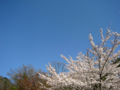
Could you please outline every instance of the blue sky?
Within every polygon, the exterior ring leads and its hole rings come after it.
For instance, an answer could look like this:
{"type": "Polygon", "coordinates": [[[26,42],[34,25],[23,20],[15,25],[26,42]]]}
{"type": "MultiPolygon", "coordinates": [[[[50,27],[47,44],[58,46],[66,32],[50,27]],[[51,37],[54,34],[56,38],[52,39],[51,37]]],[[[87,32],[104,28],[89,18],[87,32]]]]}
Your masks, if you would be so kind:
{"type": "Polygon", "coordinates": [[[65,60],[60,57],[60,53],[68,57],[70,54],[74,59],[77,55],[77,53],[82,52],[86,54],[87,47],[88,48],[90,48],[90,45],[88,37],[90,31],[96,44],[100,43],[100,36],[99,31],[100,27],[102,27],[104,31],[104,35],[106,33],[106,29],[109,25],[110,21],[111,22],[111,26],[115,32],[120,32],[120,0],[0,0],[0,75],[4,76],[5,77],[9,77],[5,74],[10,71],[11,68],[14,69],[24,64],[26,65],[30,64],[34,66],[36,70],[40,68],[44,71],[46,71],[46,67],[45,65],[52,61],[65,62],[65,60]]]}

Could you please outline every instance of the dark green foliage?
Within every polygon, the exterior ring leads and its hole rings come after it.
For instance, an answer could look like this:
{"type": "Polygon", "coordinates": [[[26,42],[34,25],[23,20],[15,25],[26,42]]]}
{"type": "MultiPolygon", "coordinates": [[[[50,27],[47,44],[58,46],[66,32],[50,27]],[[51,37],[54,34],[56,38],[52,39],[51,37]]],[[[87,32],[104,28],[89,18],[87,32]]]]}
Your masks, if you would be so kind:
{"type": "Polygon", "coordinates": [[[0,76],[0,90],[13,90],[11,88],[13,85],[8,78],[0,76]]]}
{"type": "MultiPolygon", "coordinates": [[[[120,63],[120,59],[119,57],[118,59],[113,62],[113,64],[120,63]]],[[[120,64],[119,65],[116,67],[120,67],[120,64]]]]}

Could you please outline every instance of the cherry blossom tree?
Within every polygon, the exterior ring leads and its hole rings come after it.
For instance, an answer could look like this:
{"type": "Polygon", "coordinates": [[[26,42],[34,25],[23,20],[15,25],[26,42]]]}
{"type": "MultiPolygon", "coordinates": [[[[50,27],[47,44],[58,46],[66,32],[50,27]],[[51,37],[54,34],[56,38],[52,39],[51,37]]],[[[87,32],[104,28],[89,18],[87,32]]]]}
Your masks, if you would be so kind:
{"type": "Polygon", "coordinates": [[[89,40],[92,47],[91,49],[88,49],[88,53],[89,54],[85,55],[80,52],[76,58],[78,60],[73,60],[71,56],[69,56],[69,58],[64,57],[66,56],[61,55],[62,58],[66,60],[68,64],[66,66],[69,71],[70,72],[62,72],[58,74],[54,68],[49,64],[49,66],[46,66],[48,71],[52,74],[51,75],[47,75],[39,74],[40,76],[40,78],[47,80],[47,84],[51,86],[51,87],[47,89],[52,90],[64,90],[65,88],[69,88],[69,90],[108,90],[112,89],[113,90],[118,89],[116,90],[120,89],[120,71],[120,67],[116,67],[120,64],[120,62],[116,63],[113,64],[113,63],[120,55],[120,50],[116,51],[118,52],[115,51],[116,49],[120,44],[120,33],[110,31],[110,26],[109,28],[108,26],[106,35],[104,38],[103,34],[103,30],[102,28],[98,31],[100,31],[101,39],[101,44],[95,45],[94,41],[93,43],[93,38],[90,32],[89,36],[89,40]],[[107,48],[106,43],[107,45],[107,41],[110,41],[111,43],[111,48],[107,48]]]}

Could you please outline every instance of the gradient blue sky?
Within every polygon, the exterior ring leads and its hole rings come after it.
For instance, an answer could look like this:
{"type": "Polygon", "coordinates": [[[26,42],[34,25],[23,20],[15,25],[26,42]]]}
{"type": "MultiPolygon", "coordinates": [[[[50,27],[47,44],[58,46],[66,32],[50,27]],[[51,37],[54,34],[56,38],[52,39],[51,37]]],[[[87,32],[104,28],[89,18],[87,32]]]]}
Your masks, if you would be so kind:
{"type": "Polygon", "coordinates": [[[0,0],[0,75],[7,77],[7,72],[9,72],[11,68],[14,69],[24,64],[26,65],[30,64],[34,66],[36,70],[40,68],[44,71],[46,71],[46,67],[45,65],[52,61],[65,62],[65,60],[60,57],[60,53],[68,57],[70,54],[75,60],[75,58],[80,51],[86,54],[86,50],[90,47],[89,39],[88,41],[89,29],[92,34],[94,38],[93,38],[96,44],[100,43],[100,36],[99,31],[100,27],[102,27],[104,31],[104,35],[106,33],[106,29],[109,25],[110,21],[111,22],[111,26],[114,30],[116,32],[120,32],[120,0],[0,0]]]}

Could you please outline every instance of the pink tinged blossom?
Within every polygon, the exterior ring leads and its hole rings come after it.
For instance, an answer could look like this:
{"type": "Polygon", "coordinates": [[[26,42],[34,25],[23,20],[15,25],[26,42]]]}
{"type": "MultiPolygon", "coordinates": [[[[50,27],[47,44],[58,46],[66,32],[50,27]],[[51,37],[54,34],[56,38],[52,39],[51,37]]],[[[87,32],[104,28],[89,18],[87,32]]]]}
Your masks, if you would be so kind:
{"type": "MultiPolygon", "coordinates": [[[[46,66],[48,71],[52,74],[50,75],[45,75],[39,74],[40,76],[40,78],[47,80],[47,82],[51,87],[48,89],[55,90],[53,89],[58,89],[61,87],[66,87],[70,86],[75,88],[78,87],[83,87],[83,86],[87,88],[92,88],[92,85],[95,84],[101,84],[101,88],[104,87],[105,87],[109,90],[110,87],[113,87],[113,89],[116,89],[116,86],[118,86],[118,82],[117,84],[116,82],[120,81],[120,79],[118,76],[118,75],[120,72],[120,67],[116,67],[120,64],[119,63],[115,64],[110,63],[115,59],[117,59],[120,55],[120,49],[117,53],[113,53],[115,50],[120,44],[120,32],[119,34],[116,32],[111,32],[110,28],[107,28],[107,32],[105,38],[103,35],[103,30],[102,28],[98,31],[100,31],[101,39],[102,43],[99,45],[95,45],[94,41],[93,43],[93,38],[91,34],[89,34],[89,40],[92,47],[92,49],[89,49],[89,52],[93,55],[89,57],[85,55],[80,52],[76,58],[78,60],[72,60],[74,59],[70,56],[69,55],[69,59],[62,55],[59,55],[64,59],[65,59],[68,64],[67,63],[66,68],[70,71],[68,72],[60,72],[60,74],[57,74],[55,69],[49,64],[49,66],[46,66]],[[112,38],[110,37],[117,37],[117,39],[110,40],[113,46],[109,49],[105,49],[104,45],[106,44],[105,42],[112,38]],[[100,74],[103,78],[106,74],[107,75],[105,80],[103,80],[100,78],[100,74]]],[[[120,85],[119,88],[120,90],[120,85]]]]}

